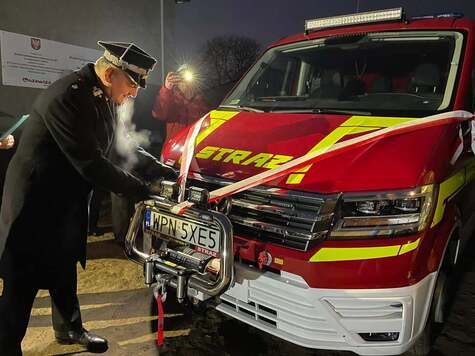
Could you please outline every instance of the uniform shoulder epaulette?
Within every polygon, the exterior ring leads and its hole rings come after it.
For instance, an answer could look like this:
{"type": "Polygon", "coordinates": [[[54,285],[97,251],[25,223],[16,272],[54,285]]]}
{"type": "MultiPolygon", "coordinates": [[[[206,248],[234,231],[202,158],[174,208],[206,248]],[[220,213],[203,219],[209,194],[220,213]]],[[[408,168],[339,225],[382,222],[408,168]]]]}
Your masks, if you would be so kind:
{"type": "Polygon", "coordinates": [[[77,77],[76,81],[71,84],[71,88],[75,90],[79,89],[79,88],[83,81],[83,78],[79,77],[77,77]]]}
{"type": "Polygon", "coordinates": [[[96,86],[94,86],[93,89],[92,93],[94,97],[102,97],[103,93],[103,90],[100,88],[96,86]]]}

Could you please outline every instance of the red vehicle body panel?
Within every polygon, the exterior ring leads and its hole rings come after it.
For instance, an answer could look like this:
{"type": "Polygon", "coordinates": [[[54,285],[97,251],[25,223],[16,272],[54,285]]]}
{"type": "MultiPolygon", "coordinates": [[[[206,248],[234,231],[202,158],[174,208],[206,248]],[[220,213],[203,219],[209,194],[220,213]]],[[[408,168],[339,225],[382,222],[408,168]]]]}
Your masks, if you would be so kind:
{"type": "MultiPolygon", "coordinates": [[[[450,159],[457,147],[458,131],[452,127],[443,126],[382,140],[378,142],[323,161],[313,167],[298,186],[286,184],[287,176],[268,184],[284,188],[311,192],[330,193],[345,191],[365,191],[403,189],[429,183],[430,172],[434,172],[436,181],[443,179],[450,165],[450,159]]],[[[196,146],[195,153],[199,152],[206,147],[220,147],[249,151],[253,153],[268,153],[291,156],[296,158],[305,154],[349,118],[349,116],[296,114],[262,113],[241,112],[209,135],[206,139],[196,146]]],[[[198,159],[193,171],[201,174],[235,180],[241,180],[267,170],[250,165],[242,165],[224,161],[230,153],[225,153],[219,160],[207,159],[198,159]]],[[[181,143],[165,151],[164,159],[178,161],[181,151],[181,143]]],[[[359,135],[349,135],[341,140],[345,140],[359,135]]],[[[203,127],[207,127],[206,121],[203,127]]]]}
{"type": "MultiPolygon", "coordinates": [[[[454,201],[447,204],[443,220],[434,227],[415,235],[401,237],[343,240],[326,240],[309,251],[303,252],[260,242],[254,242],[275,257],[283,260],[283,264],[271,264],[271,268],[284,270],[302,276],[311,287],[328,288],[392,288],[412,285],[439,268],[447,243],[460,217],[454,201]],[[399,256],[364,260],[315,263],[309,262],[310,257],[323,247],[370,247],[403,244],[420,239],[421,243],[417,249],[399,256]]],[[[311,167],[299,185],[288,185],[286,176],[268,184],[282,188],[322,194],[344,192],[383,191],[411,188],[427,184],[442,182],[458,168],[450,163],[458,145],[459,125],[446,125],[388,138],[325,160],[311,167]]],[[[209,146],[262,153],[285,155],[296,158],[306,153],[350,117],[344,115],[263,113],[241,112],[218,128],[197,145],[195,154],[209,146]]],[[[296,35],[275,42],[270,47],[323,37],[368,32],[418,30],[456,30],[465,34],[465,49],[453,100],[452,110],[467,110],[473,65],[475,22],[465,19],[445,18],[411,21],[404,23],[390,23],[348,27],[296,35]]],[[[265,168],[225,162],[228,153],[215,160],[196,158],[191,171],[207,176],[219,177],[237,181],[262,172],[265,168]]],[[[186,131],[165,146],[163,153],[164,162],[178,164],[186,131]]],[[[250,238],[236,236],[236,246],[244,245],[250,238]]],[[[252,254],[243,247],[241,258],[252,260],[252,254]]],[[[203,131],[209,124],[210,118],[205,121],[203,131]]],[[[341,139],[346,140],[355,136],[346,136],[341,139]]]]}

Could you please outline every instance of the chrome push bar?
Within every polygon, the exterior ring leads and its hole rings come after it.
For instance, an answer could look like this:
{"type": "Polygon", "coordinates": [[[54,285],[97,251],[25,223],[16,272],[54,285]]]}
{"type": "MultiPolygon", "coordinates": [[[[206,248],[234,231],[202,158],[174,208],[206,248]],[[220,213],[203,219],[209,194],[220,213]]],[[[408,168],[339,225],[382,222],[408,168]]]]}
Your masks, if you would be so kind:
{"type": "Polygon", "coordinates": [[[182,216],[174,215],[178,219],[184,219],[188,221],[195,221],[220,230],[220,251],[214,260],[218,262],[214,273],[206,270],[201,263],[188,252],[194,250],[189,248],[184,251],[174,250],[173,244],[184,245],[177,240],[159,233],[150,234],[146,229],[144,221],[146,212],[154,211],[172,215],[171,209],[176,203],[159,196],[154,196],[153,199],[141,202],[136,206],[136,210],[131,220],[125,241],[125,251],[129,258],[144,265],[145,284],[150,285],[154,283],[163,288],[170,287],[176,289],[177,298],[180,303],[188,296],[193,297],[197,300],[203,300],[223,294],[229,286],[233,278],[234,259],[232,242],[233,234],[232,224],[226,215],[216,211],[196,208],[188,209],[182,216]],[[141,238],[143,246],[139,246],[141,238]],[[167,246],[171,243],[172,247],[167,246]]]}

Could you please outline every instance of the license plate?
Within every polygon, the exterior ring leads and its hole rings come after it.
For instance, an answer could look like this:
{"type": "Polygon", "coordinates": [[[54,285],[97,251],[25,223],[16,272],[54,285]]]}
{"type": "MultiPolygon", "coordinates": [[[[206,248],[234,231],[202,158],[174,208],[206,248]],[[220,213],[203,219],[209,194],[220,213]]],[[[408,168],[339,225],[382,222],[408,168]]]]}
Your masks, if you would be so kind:
{"type": "Polygon", "coordinates": [[[200,247],[203,249],[217,253],[220,251],[220,242],[221,234],[219,230],[198,222],[185,219],[148,209],[145,214],[145,229],[168,236],[180,241],[200,247]]]}

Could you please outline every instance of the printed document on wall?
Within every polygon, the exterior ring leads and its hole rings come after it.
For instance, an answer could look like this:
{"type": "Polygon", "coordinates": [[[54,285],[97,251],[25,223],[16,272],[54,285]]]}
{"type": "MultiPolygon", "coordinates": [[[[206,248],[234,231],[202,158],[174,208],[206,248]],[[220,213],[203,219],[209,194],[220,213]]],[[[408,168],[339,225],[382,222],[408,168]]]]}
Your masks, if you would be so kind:
{"type": "Polygon", "coordinates": [[[102,55],[102,51],[68,44],[60,42],[4,31],[0,31],[2,83],[4,85],[38,88],[46,88],[53,82],[63,76],[75,70],[79,69],[87,63],[93,62],[102,55]]]}

